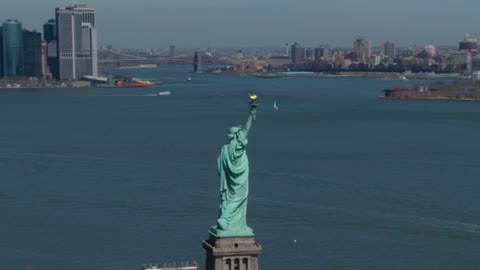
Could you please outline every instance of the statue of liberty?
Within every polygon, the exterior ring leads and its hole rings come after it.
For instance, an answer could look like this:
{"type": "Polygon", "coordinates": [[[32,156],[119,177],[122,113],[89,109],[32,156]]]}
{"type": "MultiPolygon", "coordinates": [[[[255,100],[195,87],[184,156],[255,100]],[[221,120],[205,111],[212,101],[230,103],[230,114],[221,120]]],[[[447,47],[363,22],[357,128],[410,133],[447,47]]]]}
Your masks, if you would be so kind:
{"type": "Polygon", "coordinates": [[[257,99],[257,95],[250,95],[250,112],[247,120],[245,124],[239,127],[231,127],[228,133],[228,141],[222,148],[217,161],[218,168],[218,172],[220,179],[220,200],[219,215],[216,226],[211,227],[211,232],[218,236],[249,236],[253,235],[253,230],[247,226],[246,216],[249,187],[249,163],[245,148],[248,142],[247,137],[252,123],[255,119],[256,115],[257,99]]]}

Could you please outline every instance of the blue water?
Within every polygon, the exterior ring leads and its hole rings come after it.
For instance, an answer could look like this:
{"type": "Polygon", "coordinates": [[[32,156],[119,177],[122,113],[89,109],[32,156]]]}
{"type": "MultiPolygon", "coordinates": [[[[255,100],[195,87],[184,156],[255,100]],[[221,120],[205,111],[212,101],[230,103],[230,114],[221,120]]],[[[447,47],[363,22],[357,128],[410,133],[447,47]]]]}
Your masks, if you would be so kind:
{"type": "Polygon", "coordinates": [[[242,124],[248,113],[248,91],[259,94],[261,106],[249,137],[248,152],[251,170],[248,221],[264,251],[259,257],[260,269],[480,269],[480,126],[480,103],[471,102],[382,100],[377,98],[385,87],[408,83],[361,78],[343,79],[322,79],[300,78],[265,79],[243,76],[201,75],[189,74],[191,66],[166,66],[154,69],[118,70],[114,72],[168,81],[163,85],[147,89],[38,89],[0,90],[0,269],[140,269],[143,263],[156,262],[197,261],[203,270],[205,254],[201,246],[217,216],[219,179],[216,174],[216,160],[230,126],[242,124]],[[157,97],[151,94],[170,90],[173,95],[157,97]],[[275,100],[280,110],[273,110],[275,100]]]}

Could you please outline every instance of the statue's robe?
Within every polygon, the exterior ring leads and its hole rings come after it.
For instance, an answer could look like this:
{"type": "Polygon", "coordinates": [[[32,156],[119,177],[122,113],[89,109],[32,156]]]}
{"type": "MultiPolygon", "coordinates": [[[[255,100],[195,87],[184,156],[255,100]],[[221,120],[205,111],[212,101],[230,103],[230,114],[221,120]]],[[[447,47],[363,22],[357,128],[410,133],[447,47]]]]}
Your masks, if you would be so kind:
{"type": "Polygon", "coordinates": [[[220,178],[220,206],[219,217],[217,221],[217,230],[221,230],[233,233],[252,233],[246,222],[247,202],[249,186],[248,185],[249,172],[248,159],[245,149],[245,147],[248,142],[245,130],[241,128],[231,128],[229,135],[229,142],[223,146],[217,161],[218,165],[218,171],[220,178]]]}

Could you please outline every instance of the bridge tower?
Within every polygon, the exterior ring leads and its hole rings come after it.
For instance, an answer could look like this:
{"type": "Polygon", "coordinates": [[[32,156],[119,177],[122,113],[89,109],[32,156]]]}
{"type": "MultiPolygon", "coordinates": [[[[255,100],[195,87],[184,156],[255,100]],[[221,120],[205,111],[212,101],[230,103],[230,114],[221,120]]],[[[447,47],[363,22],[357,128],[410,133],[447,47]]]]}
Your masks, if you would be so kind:
{"type": "Polygon", "coordinates": [[[195,51],[194,56],[194,61],[193,68],[195,73],[202,73],[202,52],[200,51],[195,51]]]}

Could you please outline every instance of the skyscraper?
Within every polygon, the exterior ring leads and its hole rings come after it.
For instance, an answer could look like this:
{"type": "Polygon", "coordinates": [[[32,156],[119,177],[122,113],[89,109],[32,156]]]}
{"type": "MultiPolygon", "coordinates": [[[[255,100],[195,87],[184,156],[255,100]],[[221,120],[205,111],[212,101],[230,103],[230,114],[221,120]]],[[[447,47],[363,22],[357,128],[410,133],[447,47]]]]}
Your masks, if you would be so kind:
{"type": "Polygon", "coordinates": [[[22,34],[23,35],[24,49],[23,47],[24,70],[24,76],[35,77],[43,77],[42,66],[42,42],[41,33],[33,31],[24,30],[22,34]]]}
{"type": "Polygon", "coordinates": [[[15,19],[9,19],[4,22],[2,27],[3,35],[3,72],[5,77],[19,76],[23,76],[24,72],[23,61],[23,46],[22,27],[22,23],[15,19]]]}
{"type": "Polygon", "coordinates": [[[59,74],[59,61],[57,53],[57,41],[55,40],[51,40],[51,41],[47,43],[46,47],[47,55],[47,65],[49,66],[51,75],[52,74],[53,79],[60,79],[59,74]]]}
{"type": "Polygon", "coordinates": [[[95,9],[93,8],[89,8],[84,4],[78,4],[74,6],[73,7],[74,10],[82,15],[82,23],[90,23],[91,26],[94,27],[96,26],[95,21],[95,9]]]}
{"type": "Polygon", "coordinates": [[[292,63],[294,63],[294,60],[296,56],[296,48],[298,45],[298,43],[297,42],[293,42],[295,43],[291,45],[290,52],[290,56],[292,60],[292,63]]]}
{"type": "Polygon", "coordinates": [[[46,59],[46,63],[48,66],[50,75],[55,79],[59,79],[59,61],[57,53],[57,27],[55,19],[49,19],[43,26],[43,37],[46,42],[46,56],[45,54],[46,59]]]}
{"type": "Polygon", "coordinates": [[[292,63],[297,64],[301,63],[305,63],[305,48],[299,47],[299,45],[296,41],[292,46],[291,44],[291,55],[292,63]]]}
{"type": "Polygon", "coordinates": [[[473,38],[467,33],[462,41],[459,42],[459,51],[466,50],[470,51],[473,55],[476,55],[477,53],[477,39],[473,38]]]}
{"type": "Polygon", "coordinates": [[[4,76],[3,71],[3,31],[1,26],[0,29],[0,77],[2,77],[4,76]]]}
{"type": "Polygon", "coordinates": [[[87,7],[85,4],[78,4],[74,6],[74,10],[82,15],[82,30],[83,28],[82,34],[85,39],[90,39],[89,43],[84,43],[84,51],[88,51],[90,52],[92,68],[92,76],[98,76],[98,49],[97,34],[95,13],[95,9],[87,7]]]}
{"type": "Polygon", "coordinates": [[[41,46],[41,59],[42,71],[42,75],[44,78],[48,78],[51,79],[51,72],[48,65],[47,45],[47,42],[43,40],[42,39],[41,46]]]}
{"type": "Polygon", "coordinates": [[[98,76],[97,35],[95,25],[95,10],[92,8],[88,8],[84,5],[76,5],[76,6],[56,8],[57,49],[57,53],[59,66],[59,79],[64,80],[77,80],[86,75],[98,76]]]}
{"type": "Polygon", "coordinates": [[[43,38],[47,43],[53,40],[56,40],[56,26],[55,19],[49,19],[48,22],[43,25],[43,38]]]}
{"type": "Polygon", "coordinates": [[[79,66],[83,64],[78,58],[79,58],[81,54],[83,60],[84,56],[81,52],[81,22],[82,18],[81,14],[76,12],[71,8],[57,8],[56,11],[57,35],[57,53],[60,73],[58,78],[61,80],[77,80],[86,75],[91,75],[79,71],[85,69],[79,66]]]}
{"type": "Polygon", "coordinates": [[[387,42],[383,44],[383,46],[382,50],[383,54],[387,57],[389,61],[393,61],[393,60],[395,57],[395,48],[394,43],[388,42],[387,42]]]}
{"type": "Polygon", "coordinates": [[[315,60],[320,60],[321,58],[321,52],[320,48],[315,48],[315,60]]]}
{"type": "Polygon", "coordinates": [[[364,63],[368,63],[369,59],[371,55],[371,41],[363,38],[357,38],[354,42],[353,47],[353,51],[356,55],[358,60],[363,62],[364,63]]]}
{"type": "Polygon", "coordinates": [[[325,47],[321,47],[319,48],[315,48],[315,59],[318,60],[323,58],[323,59],[328,57],[328,49],[325,47]]]}
{"type": "Polygon", "coordinates": [[[94,27],[89,23],[82,23],[82,52],[89,54],[91,58],[90,62],[91,68],[91,75],[96,76],[98,76],[98,61],[97,38],[97,32],[95,27],[94,27]]]}

